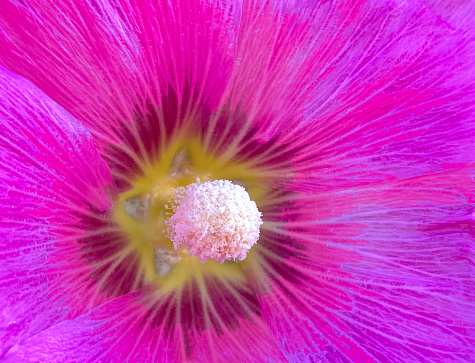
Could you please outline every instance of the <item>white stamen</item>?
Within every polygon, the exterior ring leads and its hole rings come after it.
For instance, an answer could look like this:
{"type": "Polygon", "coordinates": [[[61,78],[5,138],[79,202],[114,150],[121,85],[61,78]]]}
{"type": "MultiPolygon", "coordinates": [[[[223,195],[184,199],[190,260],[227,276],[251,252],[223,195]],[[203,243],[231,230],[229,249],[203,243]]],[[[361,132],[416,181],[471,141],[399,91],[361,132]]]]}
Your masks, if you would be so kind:
{"type": "Polygon", "coordinates": [[[209,259],[213,259],[222,263],[226,260],[244,260],[248,250],[258,241],[260,228],[262,224],[261,215],[255,202],[251,200],[248,194],[244,188],[227,180],[217,180],[209,182],[191,184],[185,187],[177,188],[174,198],[172,208],[174,213],[166,222],[169,227],[168,236],[173,242],[175,249],[186,248],[190,254],[200,257],[200,261],[204,262],[209,259]]]}

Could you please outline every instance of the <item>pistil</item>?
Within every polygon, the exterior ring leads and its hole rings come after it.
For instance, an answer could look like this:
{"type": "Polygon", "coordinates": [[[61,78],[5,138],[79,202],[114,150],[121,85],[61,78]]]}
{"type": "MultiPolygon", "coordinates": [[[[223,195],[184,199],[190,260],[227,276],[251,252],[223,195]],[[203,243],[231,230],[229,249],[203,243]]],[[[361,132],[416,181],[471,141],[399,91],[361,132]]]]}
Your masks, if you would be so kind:
{"type": "Polygon", "coordinates": [[[260,227],[262,223],[261,214],[258,209],[256,203],[250,199],[249,195],[243,187],[226,180],[216,180],[202,183],[196,182],[184,187],[176,188],[171,206],[172,214],[165,223],[168,227],[167,234],[176,250],[185,248],[190,254],[199,257],[201,262],[206,262],[209,258],[222,263],[227,260],[244,260],[249,250],[259,240],[260,227]]]}

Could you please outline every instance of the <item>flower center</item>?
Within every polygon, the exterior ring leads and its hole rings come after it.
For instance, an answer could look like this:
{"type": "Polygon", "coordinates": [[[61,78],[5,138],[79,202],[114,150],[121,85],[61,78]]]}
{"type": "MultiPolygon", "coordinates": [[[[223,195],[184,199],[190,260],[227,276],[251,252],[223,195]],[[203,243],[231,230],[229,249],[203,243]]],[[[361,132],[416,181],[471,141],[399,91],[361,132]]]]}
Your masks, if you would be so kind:
{"type": "Polygon", "coordinates": [[[222,263],[226,260],[245,260],[248,250],[258,241],[260,228],[262,224],[261,215],[255,202],[250,199],[249,195],[243,187],[226,180],[216,180],[203,183],[193,183],[185,187],[180,187],[176,189],[171,208],[173,213],[166,222],[168,229],[168,235],[176,251],[185,247],[190,254],[199,257],[201,262],[206,262],[209,258],[222,263]]]}
{"type": "Polygon", "coordinates": [[[126,253],[134,253],[139,271],[137,275],[144,275],[144,282],[157,284],[161,291],[179,289],[197,276],[216,276],[229,278],[236,282],[244,280],[243,269],[256,266],[258,257],[257,250],[251,247],[258,240],[261,226],[261,215],[257,207],[266,200],[268,190],[263,180],[270,177],[252,164],[242,160],[230,160],[226,155],[217,155],[207,149],[199,139],[177,135],[164,148],[154,162],[143,166],[140,173],[133,177],[130,188],[120,194],[115,204],[113,217],[126,239],[126,247],[118,254],[121,259],[126,253]]]}

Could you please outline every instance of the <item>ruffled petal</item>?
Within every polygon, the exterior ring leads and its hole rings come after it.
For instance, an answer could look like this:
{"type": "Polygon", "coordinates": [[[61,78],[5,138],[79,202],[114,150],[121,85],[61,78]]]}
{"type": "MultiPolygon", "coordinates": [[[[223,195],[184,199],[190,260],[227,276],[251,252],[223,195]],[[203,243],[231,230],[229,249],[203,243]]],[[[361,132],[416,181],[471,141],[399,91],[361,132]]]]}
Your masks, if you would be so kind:
{"type": "Polygon", "coordinates": [[[366,188],[312,196],[302,195],[291,198],[277,209],[282,209],[280,216],[264,225],[267,237],[261,241],[259,252],[264,261],[263,267],[270,279],[270,284],[263,279],[255,283],[256,291],[260,291],[263,317],[268,323],[283,351],[290,361],[321,361],[408,362],[428,360],[432,362],[471,362],[475,353],[475,318],[471,311],[475,300],[475,248],[474,188],[475,166],[449,172],[366,188]]]}
{"type": "Polygon", "coordinates": [[[53,255],[58,252],[58,242],[74,249],[76,239],[83,234],[77,215],[88,211],[89,205],[101,210],[109,208],[109,203],[104,190],[111,183],[110,172],[93,145],[91,136],[77,121],[30,83],[0,67],[0,156],[0,211],[1,219],[0,232],[2,243],[0,247],[0,299],[1,303],[0,326],[0,357],[14,344],[23,340],[64,319],[71,311],[71,307],[64,303],[64,291],[53,287],[52,282],[61,278],[69,266],[61,270],[53,255]]]}

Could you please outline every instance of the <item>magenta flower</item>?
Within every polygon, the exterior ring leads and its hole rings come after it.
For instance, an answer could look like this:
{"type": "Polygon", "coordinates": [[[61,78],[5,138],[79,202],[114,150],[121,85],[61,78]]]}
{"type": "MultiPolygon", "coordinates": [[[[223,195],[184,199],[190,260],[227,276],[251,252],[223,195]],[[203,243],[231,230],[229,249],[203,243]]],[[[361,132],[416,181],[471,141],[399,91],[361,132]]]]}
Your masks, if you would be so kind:
{"type": "Polygon", "coordinates": [[[0,0],[0,224],[0,361],[11,362],[471,362],[475,356],[474,166],[475,162],[475,8],[469,1],[325,0],[180,0],[0,0]]]}

